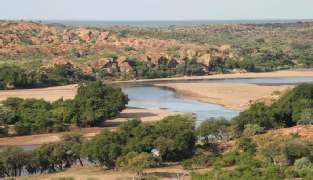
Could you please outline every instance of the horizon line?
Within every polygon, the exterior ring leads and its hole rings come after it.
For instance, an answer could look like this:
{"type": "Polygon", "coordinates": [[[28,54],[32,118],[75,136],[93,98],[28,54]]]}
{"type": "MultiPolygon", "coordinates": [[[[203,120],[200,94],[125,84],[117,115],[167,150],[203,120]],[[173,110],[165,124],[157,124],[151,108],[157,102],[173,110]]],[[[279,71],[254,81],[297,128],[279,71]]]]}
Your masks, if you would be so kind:
{"type": "Polygon", "coordinates": [[[5,21],[5,20],[10,21],[109,21],[126,22],[130,22],[134,21],[139,22],[146,22],[144,21],[156,22],[160,21],[167,22],[167,21],[170,22],[176,21],[180,22],[193,21],[282,21],[287,20],[294,21],[299,20],[306,21],[313,20],[313,18],[257,18],[237,19],[185,19],[146,19],[148,20],[142,19],[128,19],[130,20],[124,19],[110,19],[112,20],[106,19],[60,19],[31,19],[33,18],[27,19],[10,18],[4,19],[0,18],[0,20],[5,21]]]}

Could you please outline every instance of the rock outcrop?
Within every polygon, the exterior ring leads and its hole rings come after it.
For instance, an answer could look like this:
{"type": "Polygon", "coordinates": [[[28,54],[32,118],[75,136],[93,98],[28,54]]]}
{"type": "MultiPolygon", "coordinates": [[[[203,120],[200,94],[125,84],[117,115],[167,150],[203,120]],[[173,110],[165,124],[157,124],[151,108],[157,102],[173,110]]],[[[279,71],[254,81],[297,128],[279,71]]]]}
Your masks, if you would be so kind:
{"type": "Polygon", "coordinates": [[[210,66],[212,60],[217,56],[223,59],[233,56],[230,45],[224,45],[215,47],[211,47],[207,45],[200,45],[193,43],[184,43],[174,40],[163,40],[151,38],[142,38],[123,36],[106,30],[91,28],[59,27],[30,22],[24,22],[0,21],[0,56],[10,57],[11,55],[18,56],[40,57],[51,62],[44,66],[48,67],[60,63],[65,63],[69,62],[82,69],[87,73],[92,73],[94,69],[103,68],[110,72],[117,70],[121,72],[129,72],[132,68],[127,61],[127,57],[132,57],[142,61],[149,61],[154,65],[158,65],[160,57],[167,57],[169,66],[173,67],[184,62],[184,58],[196,58],[199,63],[206,67],[210,66]]]}

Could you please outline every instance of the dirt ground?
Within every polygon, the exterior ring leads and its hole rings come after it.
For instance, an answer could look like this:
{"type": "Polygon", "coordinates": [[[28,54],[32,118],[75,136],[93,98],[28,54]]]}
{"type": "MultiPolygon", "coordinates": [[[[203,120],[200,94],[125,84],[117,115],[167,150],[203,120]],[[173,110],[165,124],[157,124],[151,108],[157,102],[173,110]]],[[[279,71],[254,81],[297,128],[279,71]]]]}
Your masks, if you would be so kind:
{"type": "MultiPolygon", "coordinates": [[[[105,170],[98,167],[74,167],[64,172],[50,174],[40,175],[36,175],[28,177],[20,177],[16,180],[57,180],[60,178],[70,177],[76,180],[128,180],[132,180],[134,176],[134,173],[109,170],[105,170]]],[[[145,175],[149,177],[153,177],[164,180],[171,180],[180,178],[182,180],[189,180],[190,178],[187,171],[183,170],[182,166],[174,165],[160,168],[154,168],[148,169],[144,171],[145,175]]]]}

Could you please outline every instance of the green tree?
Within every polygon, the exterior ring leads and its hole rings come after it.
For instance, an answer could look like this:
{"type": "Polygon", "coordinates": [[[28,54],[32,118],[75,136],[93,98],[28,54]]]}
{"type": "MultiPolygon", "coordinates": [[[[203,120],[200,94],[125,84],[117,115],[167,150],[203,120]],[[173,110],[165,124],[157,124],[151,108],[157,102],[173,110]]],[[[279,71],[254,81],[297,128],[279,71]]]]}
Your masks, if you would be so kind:
{"type": "Polygon", "coordinates": [[[22,174],[23,168],[26,163],[26,153],[20,148],[13,146],[7,146],[9,147],[5,147],[0,150],[0,171],[3,171],[0,174],[4,174],[6,176],[19,176],[22,174]]]}
{"type": "Polygon", "coordinates": [[[311,83],[305,83],[307,84],[302,84],[297,86],[297,87],[285,94],[277,101],[272,105],[272,107],[274,114],[276,120],[284,124],[289,127],[289,126],[293,126],[297,124],[297,122],[307,118],[308,117],[303,117],[303,115],[308,115],[306,111],[313,108],[313,84],[311,83]]]}
{"type": "Polygon", "coordinates": [[[122,152],[123,144],[125,143],[125,139],[115,132],[110,132],[106,130],[104,130],[90,141],[89,141],[84,144],[82,149],[83,155],[87,157],[89,161],[96,163],[99,163],[99,165],[104,166],[110,169],[116,168],[116,163],[118,158],[121,156],[122,152]]]}
{"type": "Polygon", "coordinates": [[[282,125],[278,120],[277,121],[273,115],[272,110],[271,108],[261,103],[255,103],[257,104],[252,104],[247,110],[240,112],[239,116],[235,117],[232,121],[231,123],[234,125],[235,131],[237,134],[241,135],[244,130],[246,125],[249,124],[254,124],[264,128],[265,130],[270,129],[276,127],[282,126],[282,125]]]}
{"type": "Polygon", "coordinates": [[[14,122],[14,120],[15,116],[14,111],[13,111],[9,108],[2,105],[0,105],[0,126],[2,125],[9,124],[13,124],[14,122]]]}
{"type": "Polygon", "coordinates": [[[124,170],[129,170],[127,171],[135,172],[136,177],[140,179],[142,179],[144,169],[148,168],[153,167],[158,164],[158,160],[155,158],[150,154],[143,152],[145,153],[141,153],[131,152],[129,153],[123,157],[120,157],[118,161],[119,167],[124,170]]]}
{"type": "Polygon", "coordinates": [[[254,155],[256,152],[257,145],[253,142],[251,138],[243,138],[239,139],[239,140],[237,144],[238,144],[238,149],[242,150],[244,152],[254,155]]]}
{"type": "Polygon", "coordinates": [[[248,137],[263,133],[264,133],[264,128],[259,126],[258,124],[247,124],[247,126],[246,124],[243,132],[243,135],[248,137]]]}
{"type": "Polygon", "coordinates": [[[196,137],[195,136],[195,127],[193,118],[182,116],[171,116],[166,118],[165,118],[158,123],[154,126],[153,134],[155,138],[154,145],[160,152],[163,160],[180,160],[188,157],[193,154],[193,149],[194,151],[196,137]]]}
{"type": "Polygon", "coordinates": [[[76,108],[77,120],[77,124],[83,126],[94,126],[101,123],[101,122],[106,120],[115,116],[126,107],[126,105],[128,102],[128,97],[120,90],[122,89],[110,87],[106,85],[99,81],[94,82],[87,82],[80,84],[77,94],[74,100],[76,108]]]}

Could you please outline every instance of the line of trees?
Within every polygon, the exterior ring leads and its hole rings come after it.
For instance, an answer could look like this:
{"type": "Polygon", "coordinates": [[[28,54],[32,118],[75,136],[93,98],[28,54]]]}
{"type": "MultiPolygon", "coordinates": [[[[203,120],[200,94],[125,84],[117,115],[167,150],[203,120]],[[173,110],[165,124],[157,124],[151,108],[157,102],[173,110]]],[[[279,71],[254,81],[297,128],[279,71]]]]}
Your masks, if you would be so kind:
{"type": "Polygon", "coordinates": [[[28,88],[43,87],[59,85],[64,85],[69,84],[78,83],[84,80],[94,80],[94,78],[83,73],[79,68],[74,68],[72,64],[69,63],[65,64],[55,65],[53,68],[45,70],[35,69],[37,70],[28,70],[23,68],[19,66],[11,65],[2,65],[0,68],[0,89],[28,88]]]}
{"type": "Polygon", "coordinates": [[[147,61],[141,61],[135,58],[129,57],[126,61],[131,68],[130,72],[121,72],[118,67],[112,68],[109,72],[106,68],[100,67],[93,69],[94,72],[88,75],[78,68],[75,68],[71,63],[55,65],[53,68],[43,69],[28,70],[19,66],[11,65],[4,65],[0,66],[0,89],[28,88],[45,87],[59,85],[64,85],[76,83],[86,80],[92,80],[99,79],[103,80],[110,79],[146,79],[161,78],[177,76],[193,76],[204,75],[212,72],[216,73],[217,72],[223,73],[231,71],[235,69],[241,69],[250,72],[258,72],[278,70],[293,66],[293,63],[287,55],[270,52],[256,56],[244,56],[241,60],[230,58],[222,59],[224,58],[213,56],[209,66],[199,63],[196,57],[190,59],[186,58],[179,62],[176,58],[169,59],[165,57],[160,57],[155,65],[148,57],[147,61]]]}
{"type": "Polygon", "coordinates": [[[90,140],[84,139],[78,134],[69,134],[63,137],[62,141],[48,144],[44,144],[31,151],[25,151],[20,148],[12,146],[5,147],[0,149],[0,177],[13,176],[19,176],[26,172],[29,174],[34,174],[48,172],[55,172],[64,170],[76,164],[84,166],[83,160],[87,160],[91,163],[109,169],[119,169],[132,171],[141,177],[143,169],[160,165],[162,161],[179,161],[192,155],[196,140],[195,131],[194,120],[188,117],[178,116],[168,117],[155,124],[143,124],[137,120],[131,120],[119,127],[116,131],[112,132],[105,130],[90,140]],[[157,150],[160,155],[154,155],[150,152],[157,150]]]}
{"type": "Polygon", "coordinates": [[[24,135],[48,132],[59,132],[68,130],[71,125],[82,127],[91,126],[96,126],[106,120],[115,116],[126,107],[128,100],[127,96],[118,88],[113,88],[98,81],[90,82],[84,82],[79,85],[78,92],[73,100],[65,100],[61,99],[52,103],[43,100],[14,98],[9,98],[1,103],[0,108],[0,136],[4,136],[8,135],[8,127],[13,125],[17,135],[24,135]]]}

